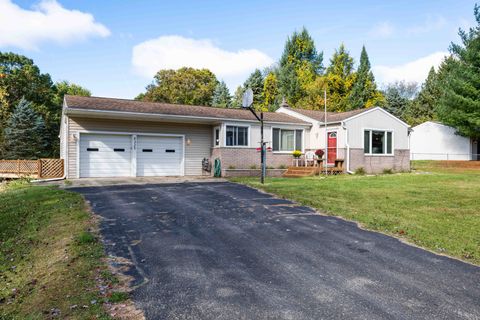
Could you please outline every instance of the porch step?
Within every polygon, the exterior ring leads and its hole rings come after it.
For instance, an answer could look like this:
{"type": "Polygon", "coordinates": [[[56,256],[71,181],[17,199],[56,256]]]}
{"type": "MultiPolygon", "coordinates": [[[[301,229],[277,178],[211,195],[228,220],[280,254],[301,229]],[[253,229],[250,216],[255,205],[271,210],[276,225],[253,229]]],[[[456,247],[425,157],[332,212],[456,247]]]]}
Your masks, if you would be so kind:
{"type": "Polygon", "coordinates": [[[316,167],[289,167],[285,173],[284,172],[283,177],[301,177],[312,176],[316,174],[318,168],[316,167]]]}

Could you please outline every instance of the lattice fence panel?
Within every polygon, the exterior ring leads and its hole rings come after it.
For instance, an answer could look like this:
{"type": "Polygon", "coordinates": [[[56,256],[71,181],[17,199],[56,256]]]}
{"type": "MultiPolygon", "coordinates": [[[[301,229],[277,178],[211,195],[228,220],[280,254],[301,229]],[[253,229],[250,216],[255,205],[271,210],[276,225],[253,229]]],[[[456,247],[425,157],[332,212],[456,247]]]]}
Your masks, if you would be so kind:
{"type": "Polygon", "coordinates": [[[38,162],[35,160],[0,160],[0,173],[26,174],[36,174],[38,171],[38,162]]]}
{"type": "Polygon", "coordinates": [[[40,168],[40,175],[39,173],[40,178],[59,178],[63,177],[64,173],[64,163],[63,159],[43,159],[39,160],[41,165],[40,168]]]}

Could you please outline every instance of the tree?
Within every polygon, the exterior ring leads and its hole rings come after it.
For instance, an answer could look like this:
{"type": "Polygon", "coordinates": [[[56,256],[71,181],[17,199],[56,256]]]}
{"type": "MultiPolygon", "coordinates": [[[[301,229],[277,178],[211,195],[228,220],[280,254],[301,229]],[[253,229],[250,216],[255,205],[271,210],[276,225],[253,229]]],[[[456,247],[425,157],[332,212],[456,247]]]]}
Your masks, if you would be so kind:
{"type": "Polygon", "coordinates": [[[350,110],[370,107],[375,105],[382,104],[383,100],[383,96],[377,89],[373,73],[372,73],[369,59],[364,45],[361,52],[359,68],[357,70],[356,78],[349,96],[349,103],[346,110],[350,110]]]}
{"type": "Polygon", "coordinates": [[[318,53],[313,40],[305,27],[299,32],[294,32],[287,40],[279,63],[278,80],[279,92],[287,98],[287,102],[293,106],[305,95],[305,86],[314,81],[316,76],[321,75],[323,71],[323,53],[318,53]]]}
{"type": "Polygon", "coordinates": [[[262,74],[260,70],[257,69],[248,77],[243,86],[245,90],[249,88],[252,89],[253,93],[253,107],[256,109],[261,109],[263,102],[263,97],[264,79],[262,74]]]}
{"type": "Polygon", "coordinates": [[[385,101],[384,109],[399,118],[405,121],[405,115],[406,111],[410,108],[417,93],[418,85],[414,82],[397,81],[388,85],[384,91],[385,101]]]}
{"type": "Polygon", "coordinates": [[[87,97],[91,96],[91,92],[87,89],[77,84],[66,81],[61,81],[54,84],[54,92],[53,103],[58,106],[63,106],[64,95],[87,96],[87,97]]]}
{"type": "Polygon", "coordinates": [[[4,129],[4,150],[3,152],[6,159],[36,159],[40,157],[43,157],[48,154],[47,149],[49,143],[46,138],[45,129],[46,131],[45,124],[41,116],[33,109],[33,105],[24,99],[21,99],[16,108],[15,108],[4,129]]]}
{"type": "Polygon", "coordinates": [[[214,91],[212,101],[212,106],[217,107],[224,107],[222,108],[231,107],[232,100],[231,102],[231,96],[228,88],[225,82],[222,79],[222,81],[218,83],[214,91]]]}
{"type": "Polygon", "coordinates": [[[244,89],[242,86],[238,86],[235,91],[232,101],[232,107],[237,108],[238,108],[242,107],[242,103],[243,99],[244,89]]]}
{"type": "Polygon", "coordinates": [[[468,32],[460,29],[459,34],[462,44],[451,44],[450,51],[454,58],[450,60],[447,71],[444,78],[441,82],[443,93],[440,98],[437,109],[438,118],[442,122],[455,128],[460,135],[480,139],[480,34],[480,7],[477,3],[474,8],[474,14],[477,24],[475,28],[470,28],[468,32]]]}
{"type": "Polygon", "coordinates": [[[415,126],[429,120],[436,120],[436,114],[435,109],[441,94],[441,91],[438,82],[438,78],[436,73],[433,67],[432,67],[429,72],[428,76],[426,80],[422,85],[420,92],[405,111],[404,114],[404,118],[409,125],[415,126]]]}
{"type": "Polygon", "coordinates": [[[177,104],[198,105],[211,105],[213,94],[218,82],[215,75],[209,69],[197,69],[186,67],[176,70],[161,70],[155,75],[153,84],[147,86],[145,95],[143,97],[143,101],[161,102],[177,104]]]}
{"type": "Polygon", "coordinates": [[[353,85],[356,80],[356,74],[353,69],[354,65],[354,60],[350,55],[343,43],[334,53],[330,60],[330,64],[326,72],[326,77],[325,81],[327,90],[327,106],[330,111],[345,111],[350,109],[348,98],[350,95],[353,85]]]}
{"type": "Polygon", "coordinates": [[[271,72],[266,75],[264,82],[263,93],[263,104],[262,109],[265,111],[274,111],[277,109],[278,101],[279,93],[278,86],[278,81],[275,73],[271,72]]]}

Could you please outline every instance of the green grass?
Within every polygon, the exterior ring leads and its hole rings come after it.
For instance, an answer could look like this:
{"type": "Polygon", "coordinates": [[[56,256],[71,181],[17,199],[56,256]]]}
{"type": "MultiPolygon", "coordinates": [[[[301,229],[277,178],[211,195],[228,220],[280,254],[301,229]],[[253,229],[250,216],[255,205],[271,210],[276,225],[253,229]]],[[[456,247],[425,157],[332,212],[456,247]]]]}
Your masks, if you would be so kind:
{"type": "Polygon", "coordinates": [[[98,279],[110,273],[102,259],[104,256],[103,249],[95,234],[96,223],[85,207],[84,201],[80,195],[60,190],[56,188],[32,186],[22,182],[9,184],[0,191],[0,319],[51,319],[53,311],[61,319],[111,319],[104,311],[101,303],[102,299],[96,287],[98,279]]]}
{"type": "Polygon", "coordinates": [[[439,253],[447,254],[480,265],[480,168],[447,168],[432,162],[415,162],[415,171],[411,173],[394,174],[371,176],[346,175],[340,176],[297,178],[268,178],[262,187],[257,178],[235,178],[231,181],[243,183],[315,208],[326,214],[338,216],[359,222],[367,229],[379,231],[405,239],[412,243],[439,253]]]}

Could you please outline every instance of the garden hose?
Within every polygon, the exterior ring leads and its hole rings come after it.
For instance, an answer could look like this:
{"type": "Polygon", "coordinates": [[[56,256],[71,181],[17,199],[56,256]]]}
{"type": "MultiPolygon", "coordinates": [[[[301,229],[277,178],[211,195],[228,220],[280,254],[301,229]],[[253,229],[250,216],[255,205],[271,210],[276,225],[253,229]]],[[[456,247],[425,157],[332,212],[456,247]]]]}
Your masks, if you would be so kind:
{"type": "Polygon", "coordinates": [[[221,177],[221,162],[219,158],[218,158],[214,160],[214,177],[221,177]]]}

